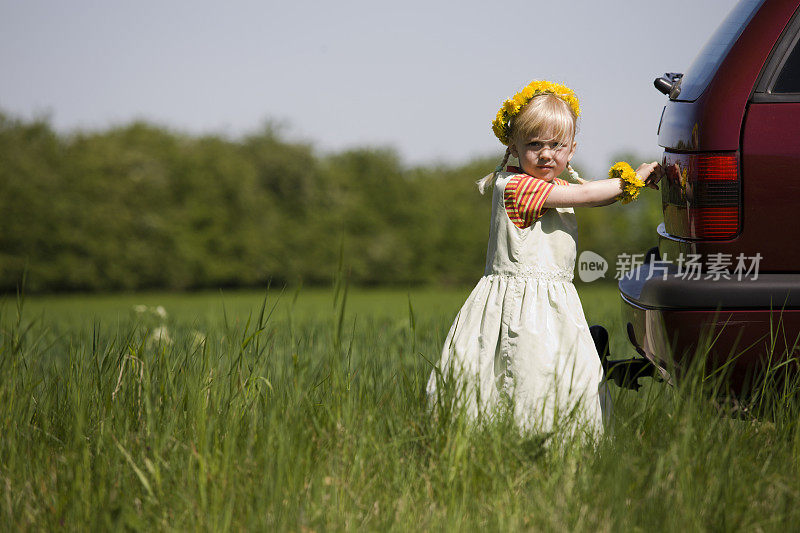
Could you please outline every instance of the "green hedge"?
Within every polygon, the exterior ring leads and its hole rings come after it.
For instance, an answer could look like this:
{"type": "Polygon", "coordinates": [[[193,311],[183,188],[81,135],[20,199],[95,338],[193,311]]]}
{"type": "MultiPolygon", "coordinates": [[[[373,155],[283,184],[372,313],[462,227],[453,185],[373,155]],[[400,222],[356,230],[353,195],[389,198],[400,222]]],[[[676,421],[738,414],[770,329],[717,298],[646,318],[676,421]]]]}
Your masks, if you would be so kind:
{"type": "MultiPolygon", "coordinates": [[[[140,122],[104,131],[64,135],[56,133],[46,120],[23,121],[0,113],[0,290],[13,292],[26,272],[28,291],[171,289],[294,283],[327,284],[338,270],[340,258],[353,284],[471,284],[482,274],[490,201],[477,193],[473,182],[497,164],[494,159],[478,159],[462,165],[407,167],[391,148],[360,148],[332,154],[318,154],[311,145],[287,141],[273,127],[236,140],[217,136],[190,136],[140,122]]],[[[580,249],[592,249],[610,259],[621,250],[640,252],[654,244],[654,229],[661,215],[656,193],[636,205],[580,210],[580,249]]]]}

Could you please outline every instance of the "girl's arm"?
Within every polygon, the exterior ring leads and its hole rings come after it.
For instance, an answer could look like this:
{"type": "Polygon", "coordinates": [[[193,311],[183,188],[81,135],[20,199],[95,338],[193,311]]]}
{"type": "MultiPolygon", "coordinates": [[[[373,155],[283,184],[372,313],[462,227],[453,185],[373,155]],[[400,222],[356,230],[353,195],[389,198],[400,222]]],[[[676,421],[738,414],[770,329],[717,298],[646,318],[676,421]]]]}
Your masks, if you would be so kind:
{"type": "MultiPolygon", "coordinates": [[[[593,207],[609,205],[615,202],[618,195],[622,193],[622,180],[615,178],[587,182],[580,185],[554,186],[542,205],[546,208],[551,207],[557,208],[562,207],[593,207]]],[[[646,183],[648,187],[658,189],[657,183],[661,177],[660,165],[656,162],[640,165],[636,172],[646,183]]]]}

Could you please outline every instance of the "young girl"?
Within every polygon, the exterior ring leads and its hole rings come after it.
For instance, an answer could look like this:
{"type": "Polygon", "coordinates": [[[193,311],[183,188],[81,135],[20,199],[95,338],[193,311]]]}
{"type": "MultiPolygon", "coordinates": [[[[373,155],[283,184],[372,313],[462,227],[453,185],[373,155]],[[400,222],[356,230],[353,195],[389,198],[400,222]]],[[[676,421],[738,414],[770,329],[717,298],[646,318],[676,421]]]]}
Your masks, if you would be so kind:
{"type": "Polygon", "coordinates": [[[515,420],[525,429],[548,431],[561,420],[584,423],[594,431],[603,431],[603,413],[608,407],[601,364],[572,280],[576,255],[577,222],[572,206],[606,206],[620,199],[624,204],[636,198],[641,186],[655,187],[662,174],[657,163],[643,164],[635,171],[624,162],[613,166],[608,180],[585,182],[568,165],[576,150],[575,136],[579,105],[574,93],[565,86],[536,80],[503,104],[493,124],[494,133],[507,148],[502,164],[477,184],[481,192],[494,187],[485,273],[461,309],[447,335],[439,366],[432,371],[426,391],[435,402],[444,379],[455,376],[465,388],[468,412],[473,416],[502,405],[513,405],[515,420]],[[518,159],[520,165],[503,168],[511,155],[518,159]],[[572,185],[557,177],[568,168],[572,185]]]}

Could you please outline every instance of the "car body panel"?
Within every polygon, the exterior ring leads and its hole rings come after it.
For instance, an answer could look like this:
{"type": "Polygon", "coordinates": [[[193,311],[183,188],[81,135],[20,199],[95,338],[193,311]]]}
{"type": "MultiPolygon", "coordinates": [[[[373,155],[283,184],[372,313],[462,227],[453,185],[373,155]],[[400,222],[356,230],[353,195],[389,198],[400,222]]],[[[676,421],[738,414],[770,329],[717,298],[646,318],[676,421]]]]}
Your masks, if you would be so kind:
{"type": "Polygon", "coordinates": [[[750,255],[758,252],[762,255],[761,270],[767,272],[790,272],[800,270],[800,247],[797,243],[800,220],[800,103],[754,103],[749,106],[742,134],[742,146],[741,167],[743,200],[742,209],[742,234],[737,243],[726,244],[721,247],[750,255]]]}

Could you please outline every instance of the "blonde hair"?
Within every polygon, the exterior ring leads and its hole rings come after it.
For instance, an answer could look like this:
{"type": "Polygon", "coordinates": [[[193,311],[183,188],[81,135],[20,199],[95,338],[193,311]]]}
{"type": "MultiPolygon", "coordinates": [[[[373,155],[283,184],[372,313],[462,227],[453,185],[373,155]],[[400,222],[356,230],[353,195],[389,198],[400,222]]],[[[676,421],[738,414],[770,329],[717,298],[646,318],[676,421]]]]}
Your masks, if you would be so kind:
{"type": "Polygon", "coordinates": [[[514,119],[511,125],[511,133],[510,138],[512,142],[525,138],[537,137],[542,140],[549,141],[553,140],[565,142],[572,142],[575,133],[577,117],[567,103],[552,93],[543,93],[533,97],[514,119]],[[549,139],[541,138],[544,134],[549,132],[553,136],[549,139]]]}
{"type": "Polygon", "coordinates": [[[510,156],[510,144],[520,139],[537,137],[547,141],[553,140],[572,144],[577,128],[577,117],[571,107],[559,97],[551,93],[541,93],[533,97],[520,111],[511,123],[510,141],[502,161],[494,171],[476,182],[481,194],[493,186],[497,173],[502,171],[510,156]],[[545,139],[541,137],[548,133],[551,138],[545,139]]]}

